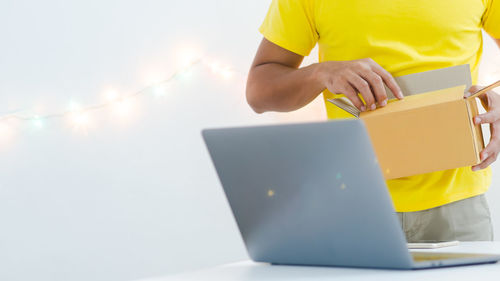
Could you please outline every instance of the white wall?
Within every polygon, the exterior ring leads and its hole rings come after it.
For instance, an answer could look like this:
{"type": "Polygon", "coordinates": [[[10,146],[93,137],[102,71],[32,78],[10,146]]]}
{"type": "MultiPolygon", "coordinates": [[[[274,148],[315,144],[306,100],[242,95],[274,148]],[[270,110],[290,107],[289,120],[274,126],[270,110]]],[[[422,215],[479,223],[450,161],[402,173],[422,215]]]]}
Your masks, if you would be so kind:
{"type": "MultiPolygon", "coordinates": [[[[482,85],[486,85],[491,83],[500,79],[500,50],[493,40],[485,34],[484,55],[481,64],[478,83],[482,85]]],[[[492,184],[488,193],[487,194],[487,198],[489,203],[492,216],[495,236],[495,240],[500,241],[500,205],[498,201],[500,197],[500,163],[496,162],[492,166],[493,173],[492,184]]],[[[489,134],[486,134],[485,138],[489,138],[489,134]]],[[[482,130],[487,133],[488,133],[488,130],[482,130]]],[[[500,92],[497,88],[497,92],[500,93],[500,92]]]]}
{"type": "MultiPolygon", "coordinates": [[[[133,114],[121,120],[106,109],[92,112],[89,127],[85,131],[73,129],[64,118],[46,122],[41,130],[28,123],[10,122],[7,129],[3,128],[0,141],[0,280],[128,280],[171,273],[247,258],[243,246],[200,136],[200,129],[207,127],[321,119],[325,112],[319,100],[297,113],[255,116],[244,102],[244,75],[238,75],[227,81],[214,76],[207,68],[200,66],[194,69],[191,77],[175,84],[165,97],[158,98],[148,95],[136,100],[133,114]]],[[[86,105],[100,102],[104,91],[111,88],[123,93],[130,93],[145,86],[148,81],[169,75],[176,69],[178,54],[187,46],[195,47],[234,66],[239,71],[246,73],[261,36],[255,31],[266,13],[270,0],[248,1],[221,0],[211,1],[134,0],[106,1],[22,1],[0,1],[0,113],[36,114],[64,110],[72,99],[86,105]]],[[[494,198],[498,198],[498,175],[489,196],[496,221],[500,220],[500,206],[496,207],[494,198]]],[[[488,55],[492,64],[493,48],[489,45],[488,55]]]]}
{"type": "MultiPolygon", "coordinates": [[[[247,106],[244,99],[245,76],[239,75],[228,81],[216,77],[207,68],[197,67],[190,78],[175,84],[166,97],[158,98],[148,95],[136,101],[134,115],[122,120],[106,110],[92,112],[89,128],[85,131],[75,130],[63,119],[47,121],[42,129],[35,129],[29,124],[10,122],[10,133],[3,128],[0,140],[0,280],[127,280],[176,272],[245,258],[246,254],[200,135],[201,128],[279,121],[279,115],[256,116],[247,106]]],[[[197,48],[245,73],[248,69],[260,38],[257,29],[270,1],[173,1],[131,0],[109,1],[24,1],[0,1],[0,113],[18,112],[25,114],[66,110],[70,101],[88,104],[101,103],[103,92],[110,88],[126,93],[141,89],[149,80],[170,75],[177,67],[177,57],[186,48],[197,48]]]]}

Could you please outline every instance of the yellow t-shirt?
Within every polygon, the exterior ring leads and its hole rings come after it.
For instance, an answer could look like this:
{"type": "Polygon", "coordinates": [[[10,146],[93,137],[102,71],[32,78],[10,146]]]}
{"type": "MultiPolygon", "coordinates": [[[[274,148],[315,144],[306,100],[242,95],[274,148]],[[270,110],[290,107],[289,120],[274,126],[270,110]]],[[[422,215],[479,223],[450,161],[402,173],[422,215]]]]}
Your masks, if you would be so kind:
{"type": "MultiPolygon", "coordinates": [[[[481,57],[483,40],[481,31],[483,27],[493,38],[500,38],[500,0],[351,0],[347,1],[335,0],[273,0],[268,13],[260,29],[266,39],[286,49],[303,56],[308,55],[315,45],[319,45],[319,61],[353,60],[370,57],[393,75],[398,76],[457,65],[470,64],[474,83],[477,79],[478,65],[481,57]]],[[[424,210],[485,193],[491,182],[491,168],[472,173],[471,167],[454,169],[396,179],[388,180],[387,184],[397,211],[404,212],[424,210]]],[[[339,118],[348,117],[347,113],[326,102],[328,118],[339,118]]],[[[323,94],[325,99],[336,96],[326,90],[323,94]]]]}

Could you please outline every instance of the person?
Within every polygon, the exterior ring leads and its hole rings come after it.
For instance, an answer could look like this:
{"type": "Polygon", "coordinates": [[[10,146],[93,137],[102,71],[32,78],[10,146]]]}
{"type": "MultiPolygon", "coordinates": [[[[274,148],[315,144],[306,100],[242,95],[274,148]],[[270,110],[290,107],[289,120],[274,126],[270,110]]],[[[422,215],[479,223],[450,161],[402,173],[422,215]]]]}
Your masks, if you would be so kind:
{"type": "MultiPolygon", "coordinates": [[[[303,107],[322,93],[324,99],[345,96],[361,111],[374,110],[387,104],[386,86],[401,100],[403,95],[393,77],[403,75],[462,64],[470,64],[473,84],[477,83],[478,67],[482,53],[483,29],[500,45],[500,0],[465,1],[459,0],[416,1],[394,0],[352,0],[348,1],[328,0],[273,0],[264,21],[259,30],[263,37],[248,75],[246,95],[249,104],[257,114],[269,111],[289,112],[303,107]],[[303,58],[309,54],[317,43],[319,51],[319,62],[305,67],[300,67],[303,58]]],[[[477,165],[389,180],[387,184],[408,242],[419,242],[429,240],[493,240],[493,233],[489,209],[484,195],[491,182],[491,164],[495,161],[500,150],[500,94],[490,91],[480,97],[487,112],[474,117],[475,124],[489,124],[491,133],[490,142],[480,154],[481,163],[477,165]]],[[[349,115],[325,101],[328,118],[343,118],[349,115]]],[[[473,92],[481,88],[474,85],[468,92],[473,92]]]]}

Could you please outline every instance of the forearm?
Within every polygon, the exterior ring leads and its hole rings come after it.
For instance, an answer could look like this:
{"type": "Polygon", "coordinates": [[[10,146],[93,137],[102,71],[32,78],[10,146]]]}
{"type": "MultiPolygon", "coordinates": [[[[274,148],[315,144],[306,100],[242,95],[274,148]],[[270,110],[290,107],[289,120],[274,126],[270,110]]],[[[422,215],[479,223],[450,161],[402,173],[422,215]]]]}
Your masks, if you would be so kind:
{"type": "Polygon", "coordinates": [[[298,69],[277,63],[267,63],[253,67],[249,74],[246,91],[247,101],[254,110],[259,113],[270,111],[289,112],[301,108],[316,98],[326,87],[322,84],[317,74],[320,64],[315,64],[298,69]]]}
{"type": "Polygon", "coordinates": [[[387,97],[384,86],[385,83],[398,98],[403,99],[401,91],[391,74],[370,58],[347,61],[327,61],[300,68],[303,57],[274,44],[264,38],[262,41],[253,64],[250,70],[247,83],[246,95],[249,105],[258,113],[269,111],[289,112],[298,109],[306,105],[318,96],[323,90],[327,89],[333,93],[342,93],[361,111],[376,109],[377,105],[384,107],[387,103],[387,97]],[[358,93],[364,98],[363,102],[358,93]]]}

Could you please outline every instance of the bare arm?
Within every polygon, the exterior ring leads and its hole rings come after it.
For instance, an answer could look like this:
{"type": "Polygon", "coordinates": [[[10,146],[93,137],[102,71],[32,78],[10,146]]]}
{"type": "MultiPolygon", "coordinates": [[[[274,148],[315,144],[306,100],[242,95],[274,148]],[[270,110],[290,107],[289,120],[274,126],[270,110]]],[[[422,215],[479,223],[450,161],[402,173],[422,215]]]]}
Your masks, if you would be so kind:
{"type": "Polygon", "coordinates": [[[365,59],[349,61],[330,61],[299,68],[303,57],[278,46],[263,38],[250,70],[247,85],[246,95],[249,105],[258,113],[269,111],[280,111],[284,112],[296,110],[304,106],[310,102],[326,89],[333,93],[344,93],[359,110],[375,109],[377,104],[384,107],[387,102],[387,97],[384,86],[384,82],[398,98],[403,98],[402,93],[391,75],[371,59],[365,59]],[[360,92],[366,103],[365,105],[356,93],[360,92]]]}
{"type": "MultiPolygon", "coordinates": [[[[488,92],[480,96],[479,97],[484,107],[488,111],[486,113],[475,116],[474,121],[475,124],[489,124],[490,130],[490,140],[486,147],[480,152],[481,159],[481,163],[472,167],[472,170],[475,171],[486,168],[494,162],[495,162],[500,151],[500,95],[493,91],[488,91],[488,92]]],[[[474,84],[469,90],[469,94],[465,95],[467,96],[483,88],[474,84]]],[[[500,39],[493,38],[499,47],[500,47],[500,39]]]]}
{"type": "Polygon", "coordinates": [[[260,113],[271,110],[276,111],[292,111],[301,107],[314,99],[323,89],[316,76],[317,68],[316,64],[303,68],[299,69],[303,57],[278,46],[265,39],[263,39],[257,52],[248,77],[246,94],[248,103],[256,112],[260,113]]]}

